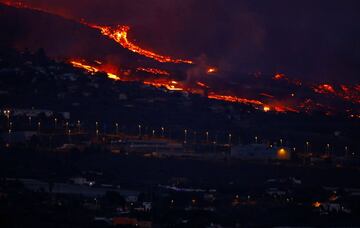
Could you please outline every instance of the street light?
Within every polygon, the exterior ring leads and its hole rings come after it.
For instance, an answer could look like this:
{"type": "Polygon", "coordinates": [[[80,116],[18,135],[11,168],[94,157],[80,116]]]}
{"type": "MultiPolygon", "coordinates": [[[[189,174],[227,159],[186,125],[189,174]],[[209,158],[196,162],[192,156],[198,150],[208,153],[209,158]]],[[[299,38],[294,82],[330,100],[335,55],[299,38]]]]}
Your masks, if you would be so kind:
{"type": "Polygon", "coordinates": [[[139,123],[138,128],[138,134],[140,138],[141,136],[142,131],[141,133],[141,131],[142,127],[139,123]]]}
{"type": "Polygon", "coordinates": [[[255,141],[256,145],[258,142],[258,138],[259,137],[255,136],[255,141]]]}
{"type": "Polygon", "coordinates": [[[57,123],[58,119],[56,118],[54,118],[54,126],[55,130],[57,127],[57,123]]]}
{"type": "Polygon", "coordinates": [[[185,128],[184,133],[184,144],[188,143],[187,142],[187,131],[185,128]]]}
{"type": "Polygon", "coordinates": [[[7,122],[9,125],[10,117],[10,110],[4,110],[3,112],[4,114],[7,118],[7,122]]]}
{"type": "Polygon", "coordinates": [[[4,110],[3,112],[5,116],[9,119],[10,117],[10,110],[4,110]]]}
{"type": "Polygon", "coordinates": [[[29,122],[29,126],[31,129],[32,121],[32,117],[30,116],[28,118],[29,122]]]}
{"type": "Polygon", "coordinates": [[[155,130],[152,130],[152,135],[154,138],[155,134],[155,130]]]}
{"type": "Polygon", "coordinates": [[[164,132],[165,128],[163,127],[161,127],[162,135],[163,138],[164,136],[164,132]]]}
{"type": "Polygon", "coordinates": [[[41,126],[41,122],[39,120],[38,125],[38,131],[40,131],[41,126]]]}
{"type": "Polygon", "coordinates": [[[119,129],[119,124],[117,123],[115,124],[116,130],[116,135],[118,135],[119,129]]]}
{"type": "Polygon", "coordinates": [[[306,141],[306,152],[309,153],[309,148],[310,142],[308,141],[306,141]]]}
{"type": "Polygon", "coordinates": [[[280,139],[280,146],[284,145],[283,144],[283,139],[280,139]]]}
{"type": "Polygon", "coordinates": [[[206,143],[210,142],[209,141],[209,132],[207,130],[206,135],[206,143]]]}
{"type": "Polygon", "coordinates": [[[8,131],[8,138],[9,136],[8,140],[9,138],[8,142],[10,145],[11,141],[11,135],[12,131],[10,128],[8,131]]]}
{"type": "Polygon", "coordinates": [[[232,134],[228,134],[228,142],[229,146],[231,146],[232,136],[232,134]]]}
{"type": "Polygon", "coordinates": [[[78,130],[80,133],[81,125],[81,121],[79,120],[77,122],[78,130]]]}

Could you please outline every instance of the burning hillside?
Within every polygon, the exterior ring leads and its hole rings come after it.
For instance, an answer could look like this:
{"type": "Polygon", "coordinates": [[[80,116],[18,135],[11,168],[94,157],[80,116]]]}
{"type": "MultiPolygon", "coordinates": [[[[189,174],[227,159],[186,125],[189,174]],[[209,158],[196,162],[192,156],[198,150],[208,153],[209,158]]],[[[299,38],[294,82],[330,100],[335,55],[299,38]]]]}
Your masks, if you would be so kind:
{"type": "MultiPolygon", "coordinates": [[[[182,59],[159,54],[137,45],[128,38],[130,27],[122,25],[112,26],[104,26],[88,23],[82,19],[71,19],[75,23],[84,26],[94,32],[95,31],[118,48],[133,53],[131,64],[122,64],[111,59],[98,56],[67,56],[68,62],[75,67],[83,69],[91,74],[104,71],[110,79],[125,81],[138,81],[148,85],[169,90],[200,94],[209,98],[229,102],[234,102],[249,105],[266,112],[272,111],[279,112],[298,112],[310,113],[319,111],[328,114],[342,113],[352,117],[359,117],[360,91],[360,85],[348,85],[342,84],[338,85],[327,83],[317,84],[294,79],[282,73],[271,74],[264,76],[257,74],[241,75],[237,77],[228,78],[228,73],[219,68],[211,66],[208,64],[186,59],[182,59]],[[149,59],[151,62],[136,61],[141,58],[149,59]]],[[[5,4],[19,8],[34,9],[27,5],[11,2],[5,4]]],[[[46,10],[34,8],[38,11],[50,13],[46,10]]]]}
{"type": "Polygon", "coordinates": [[[89,25],[91,27],[97,29],[99,29],[103,35],[107,36],[115,41],[125,48],[133,52],[153,59],[162,63],[174,63],[178,64],[179,63],[191,64],[194,63],[190,60],[175,59],[169,56],[164,56],[144,49],[134,44],[128,40],[127,36],[130,29],[130,27],[129,26],[125,26],[119,25],[113,28],[109,26],[89,25]]]}

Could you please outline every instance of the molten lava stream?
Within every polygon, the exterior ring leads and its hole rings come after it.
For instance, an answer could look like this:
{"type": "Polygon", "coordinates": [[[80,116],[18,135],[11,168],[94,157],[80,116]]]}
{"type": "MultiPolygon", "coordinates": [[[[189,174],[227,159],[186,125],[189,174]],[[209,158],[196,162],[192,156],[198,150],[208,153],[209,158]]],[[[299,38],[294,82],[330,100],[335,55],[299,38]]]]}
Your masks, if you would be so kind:
{"type": "MultiPolygon", "coordinates": [[[[128,40],[128,32],[131,28],[128,26],[123,26],[119,25],[115,27],[106,26],[102,26],[90,24],[82,20],[78,22],[84,25],[92,28],[97,29],[104,35],[112,39],[123,47],[133,52],[155,60],[159,62],[166,63],[176,63],[193,64],[192,60],[175,59],[169,56],[164,56],[142,48],[134,44],[128,40]]],[[[15,1],[2,1],[0,0],[3,4],[17,8],[22,8],[35,10],[51,14],[53,14],[53,12],[43,9],[36,7],[31,6],[21,2],[15,1]]],[[[76,19],[69,18],[65,16],[54,13],[60,16],[66,18],[77,21],[76,19]]]]}
{"type": "MultiPolygon", "coordinates": [[[[79,61],[73,60],[70,61],[70,62],[74,67],[83,69],[92,74],[102,71],[98,68],[87,64],[85,64],[79,61]]],[[[106,73],[108,77],[109,78],[115,80],[121,80],[119,76],[113,73],[107,72],[106,73]]]]}
{"type": "Polygon", "coordinates": [[[148,50],[146,50],[130,42],[127,37],[130,27],[128,26],[117,26],[114,28],[108,26],[90,25],[92,24],[82,23],[93,28],[100,30],[102,34],[112,39],[118,43],[123,47],[133,52],[153,59],[159,62],[166,63],[178,63],[193,64],[193,61],[189,60],[177,59],[173,59],[172,57],[160,55],[155,53],[148,50]]]}
{"type": "Polygon", "coordinates": [[[314,86],[312,88],[315,93],[322,94],[330,94],[334,96],[351,102],[355,104],[359,104],[360,102],[360,92],[357,87],[358,85],[352,86],[354,87],[344,85],[340,85],[339,89],[334,89],[336,88],[332,85],[328,84],[322,84],[314,86]]]}
{"type": "Polygon", "coordinates": [[[170,73],[164,70],[162,70],[154,68],[150,68],[138,67],[137,70],[138,71],[146,72],[152,74],[158,75],[162,75],[169,76],[170,74],[170,73]]]}

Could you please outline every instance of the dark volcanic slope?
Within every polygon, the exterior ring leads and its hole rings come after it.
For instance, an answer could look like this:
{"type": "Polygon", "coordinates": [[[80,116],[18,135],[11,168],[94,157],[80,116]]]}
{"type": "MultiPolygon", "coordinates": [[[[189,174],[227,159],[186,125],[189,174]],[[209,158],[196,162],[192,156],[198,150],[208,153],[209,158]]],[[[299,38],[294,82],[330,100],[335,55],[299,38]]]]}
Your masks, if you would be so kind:
{"type": "Polygon", "coordinates": [[[38,11],[8,7],[0,4],[0,25],[2,29],[2,34],[0,38],[0,43],[5,46],[11,46],[20,49],[28,48],[34,50],[41,48],[45,49],[48,55],[58,58],[66,58],[73,57],[77,58],[109,60],[113,63],[120,65],[124,67],[145,66],[149,64],[155,67],[158,63],[152,60],[135,54],[123,48],[111,40],[101,35],[98,30],[92,29],[74,21],[68,20],[61,17],[38,11]]]}

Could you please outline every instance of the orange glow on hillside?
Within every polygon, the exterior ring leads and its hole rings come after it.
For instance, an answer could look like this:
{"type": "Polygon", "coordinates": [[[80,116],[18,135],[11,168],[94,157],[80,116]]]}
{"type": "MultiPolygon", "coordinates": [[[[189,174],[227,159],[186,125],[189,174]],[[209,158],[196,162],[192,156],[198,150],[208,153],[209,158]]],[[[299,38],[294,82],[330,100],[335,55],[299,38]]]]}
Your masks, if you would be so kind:
{"type": "Polygon", "coordinates": [[[210,87],[204,83],[202,82],[197,82],[196,84],[201,87],[209,89],[210,87]]]}
{"type": "Polygon", "coordinates": [[[312,204],[314,206],[312,207],[319,208],[321,205],[321,203],[317,201],[312,204]]]}
{"type": "Polygon", "coordinates": [[[284,74],[276,73],[278,74],[275,74],[273,78],[274,80],[278,80],[285,79],[286,78],[284,74]]]}
{"type": "MultiPolygon", "coordinates": [[[[80,62],[81,61],[75,61],[73,60],[69,62],[74,66],[74,67],[83,69],[92,74],[99,72],[101,71],[97,68],[93,66],[88,65],[80,62]]],[[[115,80],[120,80],[120,77],[118,75],[108,72],[106,72],[108,78],[115,80]]]]}
{"type": "Polygon", "coordinates": [[[112,39],[116,42],[118,43],[125,48],[133,52],[153,59],[159,62],[166,63],[179,63],[192,64],[194,63],[190,60],[176,59],[171,58],[173,57],[161,55],[142,48],[134,44],[128,40],[128,32],[131,28],[128,26],[117,26],[115,27],[94,25],[85,24],[93,28],[100,30],[102,34],[112,39]]]}
{"type": "Polygon", "coordinates": [[[217,73],[217,69],[212,67],[207,69],[207,73],[210,74],[217,73]]]}
{"type": "Polygon", "coordinates": [[[353,103],[360,103],[360,94],[359,85],[356,85],[352,87],[341,84],[337,90],[333,85],[327,84],[321,84],[313,87],[313,91],[319,94],[330,94],[337,97],[344,99],[342,100],[347,100],[353,103]]]}
{"type": "MultiPolygon", "coordinates": [[[[183,91],[208,96],[208,98],[230,102],[252,105],[256,108],[265,112],[305,112],[309,113],[315,110],[321,110],[330,113],[336,113],[336,109],[325,103],[320,103],[323,97],[337,99],[342,99],[353,104],[360,104],[360,84],[352,85],[348,85],[342,84],[338,85],[326,83],[316,85],[291,78],[282,73],[277,73],[270,77],[274,80],[274,83],[285,84],[285,83],[293,85],[284,98],[283,92],[271,91],[269,95],[269,90],[261,91],[257,91],[255,95],[250,93],[247,97],[237,97],[238,92],[234,90],[223,92],[227,89],[225,81],[223,88],[214,84],[218,82],[202,79],[198,79],[194,81],[186,81],[184,73],[183,82],[177,81],[180,77],[173,79],[177,74],[172,78],[173,71],[167,71],[151,67],[140,67],[128,69],[120,69],[112,65],[103,64],[102,60],[94,60],[91,64],[84,61],[73,60],[69,62],[75,67],[83,69],[91,74],[99,72],[105,72],[108,78],[115,80],[128,81],[138,81],[148,85],[173,91],[183,91]],[[301,92],[304,87],[307,94],[309,89],[318,94],[321,99],[317,100],[313,93],[308,96],[303,96],[301,92]],[[142,78],[137,76],[147,76],[138,72],[145,72],[157,77],[142,78]]],[[[130,51],[162,63],[189,64],[195,64],[190,60],[179,59],[168,56],[158,54],[140,47],[133,43],[128,38],[130,27],[126,26],[107,26],[91,25],[86,22],[60,15],[65,18],[75,21],[95,30],[130,51]]],[[[41,9],[16,1],[0,1],[10,6],[29,9],[54,14],[45,9],[41,9]]],[[[213,75],[217,75],[220,70],[210,65],[205,68],[201,68],[202,74],[213,75]]],[[[354,112],[350,109],[345,111],[352,118],[360,118],[360,114],[354,112]]],[[[261,72],[255,74],[255,78],[261,78],[261,72]]],[[[249,90],[254,88],[249,84],[249,90]]],[[[176,69],[174,68],[166,68],[164,65],[164,69],[176,69]]],[[[247,91],[241,91],[243,95],[247,91]]]]}
{"type": "Polygon", "coordinates": [[[262,106],[264,105],[261,101],[248,99],[244,98],[242,98],[235,96],[225,95],[221,95],[213,93],[212,93],[208,95],[208,98],[213,99],[226,101],[236,103],[250,104],[255,105],[262,106]]]}
{"type": "Polygon", "coordinates": [[[162,75],[169,76],[170,74],[170,73],[164,70],[162,70],[154,68],[149,68],[139,67],[138,66],[137,71],[141,71],[157,75],[162,75]]]}
{"type": "Polygon", "coordinates": [[[322,84],[314,88],[314,91],[318,93],[330,93],[335,94],[335,90],[332,85],[328,84],[322,84]]]}
{"type": "Polygon", "coordinates": [[[167,89],[167,90],[174,91],[184,91],[184,88],[176,81],[175,81],[157,80],[159,81],[154,80],[156,81],[143,81],[144,84],[152,86],[159,88],[163,87],[167,89]]]}

